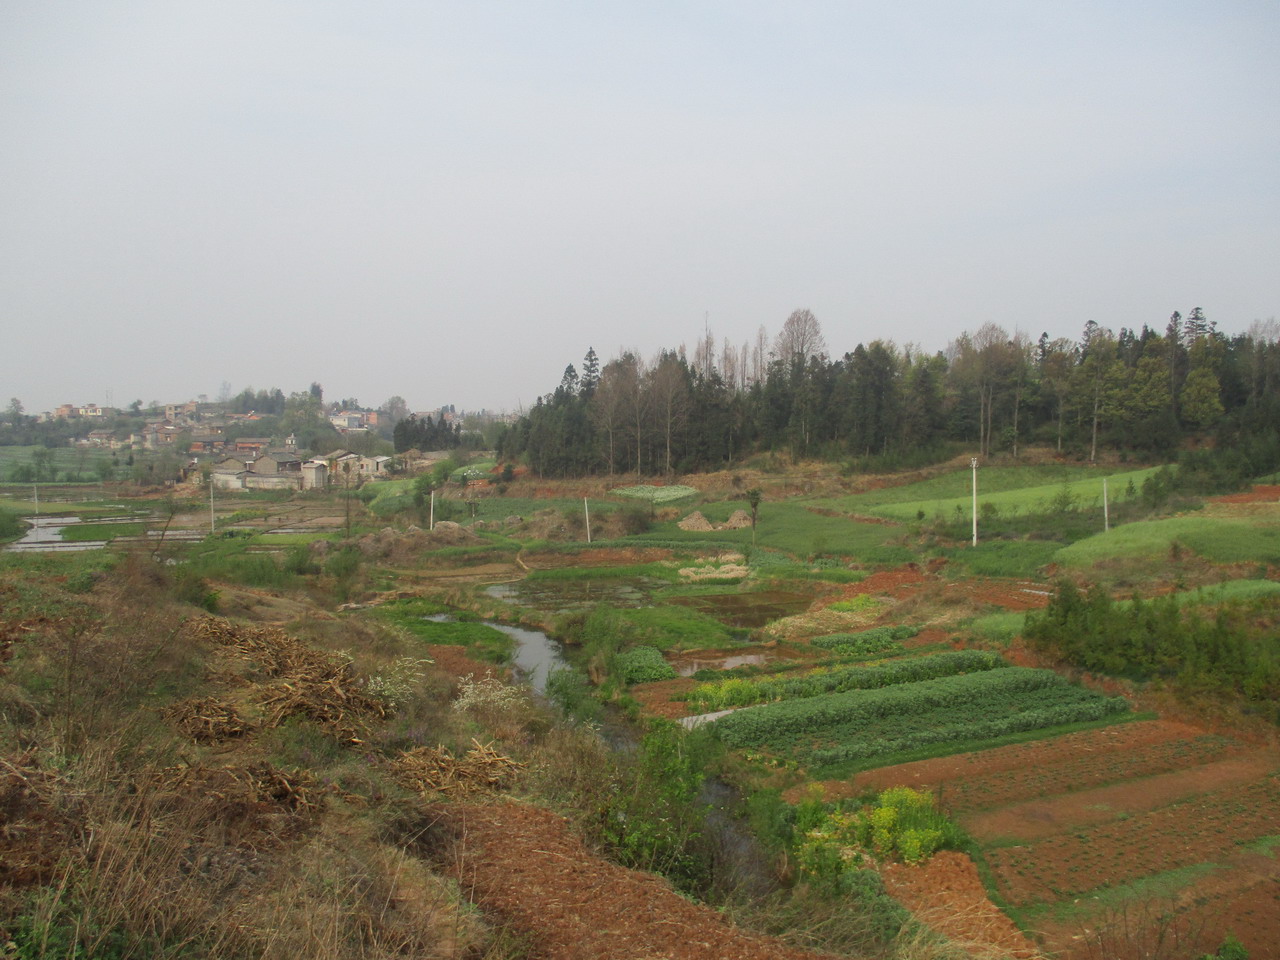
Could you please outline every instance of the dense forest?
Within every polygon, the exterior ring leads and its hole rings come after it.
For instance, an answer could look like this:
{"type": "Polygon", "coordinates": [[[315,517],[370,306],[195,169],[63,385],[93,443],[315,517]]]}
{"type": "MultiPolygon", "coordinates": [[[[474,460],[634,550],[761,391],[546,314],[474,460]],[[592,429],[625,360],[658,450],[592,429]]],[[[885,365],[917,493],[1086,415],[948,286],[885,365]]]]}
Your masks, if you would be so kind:
{"type": "Polygon", "coordinates": [[[649,361],[629,351],[603,365],[590,349],[579,370],[570,364],[556,389],[544,396],[500,439],[500,456],[523,459],[538,475],[551,477],[622,473],[664,474],[723,469],[759,453],[848,461],[854,467],[897,468],[934,459],[961,444],[981,455],[1017,454],[1028,443],[1048,445],[1068,457],[1092,461],[1108,450],[1147,459],[1168,458],[1194,437],[1229,453],[1231,473],[1253,477],[1280,464],[1280,323],[1256,322],[1248,333],[1227,337],[1196,307],[1185,318],[1175,311],[1162,332],[1150,327],[1112,331],[1090,320],[1078,341],[1041,335],[1037,341],[989,323],[933,354],[885,340],[862,344],[834,359],[828,353],[820,323],[809,310],[795,310],[774,339],[762,327],[753,343],[717,345],[710,333],[693,349],[663,350],[649,361]]]}

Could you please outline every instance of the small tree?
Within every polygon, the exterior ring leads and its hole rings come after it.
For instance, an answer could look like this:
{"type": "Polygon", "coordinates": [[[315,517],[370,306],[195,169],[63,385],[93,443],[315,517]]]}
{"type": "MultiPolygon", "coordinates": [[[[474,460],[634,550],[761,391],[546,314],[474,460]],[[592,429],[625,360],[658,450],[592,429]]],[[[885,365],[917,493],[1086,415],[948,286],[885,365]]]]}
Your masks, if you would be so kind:
{"type": "Polygon", "coordinates": [[[751,509],[752,541],[754,547],[756,544],[756,530],[759,506],[762,499],[762,491],[758,488],[751,488],[746,492],[746,496],[751,509]]]}

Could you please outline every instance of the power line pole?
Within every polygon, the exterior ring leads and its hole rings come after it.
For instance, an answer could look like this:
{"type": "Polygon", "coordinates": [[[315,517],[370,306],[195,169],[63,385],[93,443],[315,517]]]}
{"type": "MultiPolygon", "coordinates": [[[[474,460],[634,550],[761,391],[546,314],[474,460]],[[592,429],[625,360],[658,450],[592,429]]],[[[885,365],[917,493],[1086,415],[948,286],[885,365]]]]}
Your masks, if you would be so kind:
{"type": "Polygon", "coordinates": [[[976,547],[978,544],[978,527],[976,475],[976,471],[978,463],[978,457],[971,458],[972,481],[972,546],[976,547]]]}

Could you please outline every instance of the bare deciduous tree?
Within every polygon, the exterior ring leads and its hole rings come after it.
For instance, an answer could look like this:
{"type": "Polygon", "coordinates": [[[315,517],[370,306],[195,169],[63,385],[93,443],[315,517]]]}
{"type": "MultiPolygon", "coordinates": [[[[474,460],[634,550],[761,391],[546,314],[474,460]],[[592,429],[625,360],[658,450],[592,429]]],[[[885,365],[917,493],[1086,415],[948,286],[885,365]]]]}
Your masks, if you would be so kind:
{"type": "Polygon", "coordinates": [[[784,324],[774,346],[774,355],[789,365],[796,361],[807,363],[811,358],[825,355],[827,349],[820,325],[813,313],[807,309],[799,309],[792,312],[784,324]]]}

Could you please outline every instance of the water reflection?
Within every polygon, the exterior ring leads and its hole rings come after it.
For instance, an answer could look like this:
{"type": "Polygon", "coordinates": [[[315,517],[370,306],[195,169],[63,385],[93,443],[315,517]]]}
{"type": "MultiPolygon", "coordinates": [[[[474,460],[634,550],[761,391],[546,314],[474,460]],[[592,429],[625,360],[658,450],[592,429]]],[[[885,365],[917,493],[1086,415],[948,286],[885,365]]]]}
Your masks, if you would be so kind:
{"type": "Polygon", "coordinates": [[[653,590],[666,585],[663,580],[645,577],[632,577],[595,580],[527,580],[489,585],[485,591],[486,595],[498,600],[547,612],[559,612],[586,608],[601,603],[630,608],[650,604],[653,590]]]}
{"type": "MultiPolygon", "coordinates": [[[[547,636],[544,632],[494,621],[485,620],[480,622],[511,637],[515,644],[512,662],[522,679],[527,680],[536,693],[545,695],[547,682],[552,671],[569,666],[562,653],[561,644],[547,636]]],[[[437,614],[423,618],[431,621],[444,622],[454,620],[450,614],[437,614]]]]}

